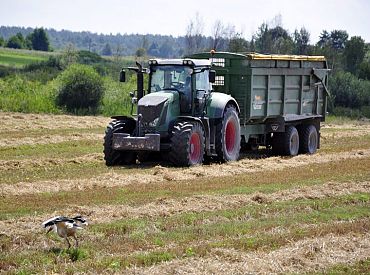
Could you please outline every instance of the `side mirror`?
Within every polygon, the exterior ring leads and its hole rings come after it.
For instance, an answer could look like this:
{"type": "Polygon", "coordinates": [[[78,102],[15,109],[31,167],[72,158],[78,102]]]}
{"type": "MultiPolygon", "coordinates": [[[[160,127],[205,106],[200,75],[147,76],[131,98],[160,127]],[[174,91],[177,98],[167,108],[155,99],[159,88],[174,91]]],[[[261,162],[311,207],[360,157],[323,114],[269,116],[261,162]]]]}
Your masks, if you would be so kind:
{"type": "Polygon", "coordinates": [[[214,70],[210,70],[209,73],[209,82],[211,83],[215,83],[216,75],[216,71],[214,70]]]}
{"type": "Polygon", "coordinates": [[[121,82],[125,82],[126,80],[126,75],[124,70],[122,69],[120,73],[120,77],[119,81],[121,82]]]}

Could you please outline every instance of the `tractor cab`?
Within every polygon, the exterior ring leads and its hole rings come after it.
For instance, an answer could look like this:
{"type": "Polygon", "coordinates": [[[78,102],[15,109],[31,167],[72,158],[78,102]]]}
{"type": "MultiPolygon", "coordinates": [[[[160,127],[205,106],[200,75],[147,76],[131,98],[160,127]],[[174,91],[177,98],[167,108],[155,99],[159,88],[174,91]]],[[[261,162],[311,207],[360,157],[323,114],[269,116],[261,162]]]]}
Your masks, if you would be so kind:
{"type": "MultiPolygon", "coordinates": [[[[210,71],[211,63],[207,60],[193,60],[187,59],[161,60],[153,59],[149,61],[149,85],[148,89],[149,93],[157,93],[156,95],[170,92],[171,93],[177,93],[179,98],[178,105],[180,115],[202,115],[203,110],[206,97],[211,93],[212,87],[210,83],[214,77],[210,71]]],[[[139,106],[141,105],[139,101],[139,106]]]]}

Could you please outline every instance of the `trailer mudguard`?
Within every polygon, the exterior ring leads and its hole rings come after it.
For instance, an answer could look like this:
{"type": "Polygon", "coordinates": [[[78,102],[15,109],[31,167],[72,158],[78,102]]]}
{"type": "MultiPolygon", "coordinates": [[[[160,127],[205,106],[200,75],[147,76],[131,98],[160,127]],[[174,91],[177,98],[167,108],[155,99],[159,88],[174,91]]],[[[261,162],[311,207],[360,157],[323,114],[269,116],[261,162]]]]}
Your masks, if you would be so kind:
{"type": "Polygon", "coordinates": [[[227,94],[215,92],[213,92],[208,100],[206,109],[207,111],[207,116],[212,119],[218,118],[222,118],[225,108],[228,104],[233,104],[236,108],[238,113],[240,113],[240,109],[238,104],[234,98],[227,94]]]}

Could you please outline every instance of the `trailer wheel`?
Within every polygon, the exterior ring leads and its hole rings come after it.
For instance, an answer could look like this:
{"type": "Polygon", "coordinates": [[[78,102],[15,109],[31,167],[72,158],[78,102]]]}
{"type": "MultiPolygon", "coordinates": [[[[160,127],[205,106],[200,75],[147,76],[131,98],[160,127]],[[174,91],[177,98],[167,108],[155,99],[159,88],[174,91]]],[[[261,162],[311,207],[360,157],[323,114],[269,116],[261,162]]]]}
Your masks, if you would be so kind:
{"type": "Polygon", "coordinates": [[[203,163],[204,155],[204,141],[205,141],[203,128],[200,123],[196,122],[191,122],[184,121],[180,122],[177,122],[173,127],[171,134],[171,144],[172,148],[168,155],[169,160],[174,164],[178,166],[188,166],[199,165],[203,163]]]}
{"type": "Polygon", "coordinates": [[[125,119],[119,120],[114,120],[108,125],[106,130],[104,140],[104,158],[107,166],[121,165],[134,164],[136,161],[136,153],[133,151],[126,151],[114,150],[112,146],[113,140],[113,133],[126,133],[133,134],[135,127],[135,123],[133,120],[125,119]]]}
{"type": "Polygon", "coordinates": [[[222,162],[231,161],[236,161],[239,157],[241,142],[240,127],[240,123],[238,115],[236,109],[232,106],[229,105],[225,110],[221,123],[216,126],[216,147],[216,151],[218,160],[222,162]]]}
{"type": "Polygon", "coordinates": [[[273,139],[272,145],[274,153],[280,155],[295,156],[298,154],[299,148],[299,135],[297,129],[293,126],[288,126],[285,132],[283,133],[275,133],[273,139]]]}
{"type": "Polygon", "coordinates": [[[313,154],[317,151],[318,143],[318,134],[315,126],[313,125],[303,125],[300,134],[300,152],[309,154],[313,154]]]}

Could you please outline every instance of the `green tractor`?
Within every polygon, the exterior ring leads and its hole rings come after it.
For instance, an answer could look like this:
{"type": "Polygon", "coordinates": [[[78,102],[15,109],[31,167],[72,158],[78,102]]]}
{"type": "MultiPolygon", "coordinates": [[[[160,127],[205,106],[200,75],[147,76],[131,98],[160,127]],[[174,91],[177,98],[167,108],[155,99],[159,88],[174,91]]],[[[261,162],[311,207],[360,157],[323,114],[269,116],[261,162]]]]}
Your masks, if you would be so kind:
{"type": "MultiPolygon", "coordinates": [[[[133,104],[137,104],[137,114],[130,116],[112,116],[113,121],[108,125],[104,140],[104,158],[107,166],[136,163],[137,158],[141,161],[145,160],[156,154],[161,155],[177,166],[190,166],[202,164],[205,158],[222,162],[238,160],[241,140],[239,113],[240,109],[236,100],[229,94],[212,91],[212,85],[215,81],[216,76],[215,71],[211,69],[211,61],[207,59],[194,59],[187,58],[162,60],[156,59],[149,60],[149,68],[143,68],[138,62],[136,67],[127,68],[137,74],[137,91],[131,94],[133,104]],[[148,74],[148,90],[144,92],[144,74],[148,74]]],[[[126,77],[124,69],[120,75],[120,81],[124,82],[126,77]]]]}

